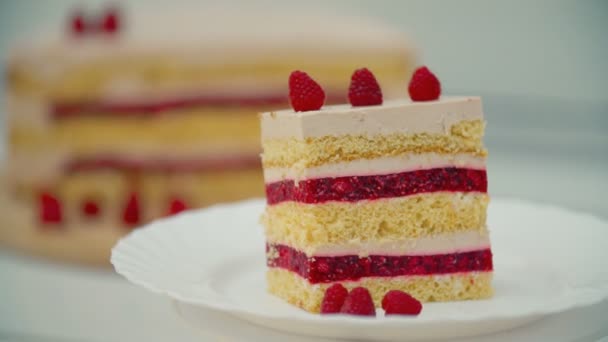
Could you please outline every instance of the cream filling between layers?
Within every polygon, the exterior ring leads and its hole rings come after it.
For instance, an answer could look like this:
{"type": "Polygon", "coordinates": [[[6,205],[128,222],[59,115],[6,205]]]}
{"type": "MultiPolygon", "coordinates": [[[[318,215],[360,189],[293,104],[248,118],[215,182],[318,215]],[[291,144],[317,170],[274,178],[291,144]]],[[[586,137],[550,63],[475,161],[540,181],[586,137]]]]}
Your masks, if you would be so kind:
{"type": "MultiPolygon", "coordinates": [[[[309,256],[329,256],[357,255],[363,257],[370,255],[402,256],[407,255],[436,255],[468,252],[490,248],[490,239],[488,229],[483,230],[467,231],[443,234],[430,237],[424,237],[416,239],[409,239],[393,241],[370,241],[366,242],[356,241],[340,244],[331,244],[308,248],[304,252],[309,256]]],[[[267,241],[270,243],[279,243],[281,242],[267,241]]]]}
{"type": "Polygon", "coordinates": [[[414,134],[418,133],[441,134],[449,134],[450,129],[453,125],[463,121],[483,119],[481,100],[479,97],[443,97],[435,101],[416,102],[406,99],[387,101],[382,106],[374,106],[354,107],[347,105],[326,106],[317,111],[297,112],[293,110],[285,110],[261,114],[261,123],[262,139],[282,139],[293,138],[297,139],[316,138],[326,136],[361,135],[414,134]]]}
{"type": "Polygon", "coordinates": [[[411,154],[394,157],[387,157],[372,159],[361,159],[348,162],[343,162],[323,165],[302,170],[290,168],[264,168],[264,178],[266,183],[271,183],[288,179],[298,181],[306,179],[329,178],[351,176],[365,176],[389,174],[436,168],[453,167],[475,169],[482,170],[486,168],[486,158],[463,153],[455,154],[421,153],[423,154],[411,154]]]}

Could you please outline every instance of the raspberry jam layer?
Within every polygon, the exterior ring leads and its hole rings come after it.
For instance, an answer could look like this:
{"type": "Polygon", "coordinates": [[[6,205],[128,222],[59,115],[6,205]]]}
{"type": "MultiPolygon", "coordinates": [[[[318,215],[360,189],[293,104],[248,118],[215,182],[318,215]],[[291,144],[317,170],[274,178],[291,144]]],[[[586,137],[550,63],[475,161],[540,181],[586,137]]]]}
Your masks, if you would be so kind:
{"type": "Polygon", "coordinates": [[[294,180],[286,180],[266,184],[266,191],[267,203],[271,205],[286,201],[292,201],[311,204],[332,201],[354,202],[361,200],[372,200],[382,198],[400,197],[417,194],[443,191],[448,192],[487,192],[487,177],[486,170],[480,170],[463,168],[447,167],[371,176],[356,176],[310,179],[299,181],[296,187],[294,180]]]}
{"type": "Polygon", "coordinates": [[[127,157],[108,155],[85,158],[79,158],[71,160],[64,166],[68,173],[77,172],[84,172],[100,170],[135,171],[166,172],[193,172],[233,170],[259,168],[260,166],[260,158],[256,155],[246,155],[240,156],[215,158],[174,160],[158,158],[159,159],[147,159],[143,160],[131,159],[127,157]]]}
{"type": "MultiPolygon", "coordinates": [[[[283,94],[268,94],[266,95],[210,95],[188,96],[177,97],[160,101],[148,101],[144,100],[138,101],[133,100],[129,101],[107,101],[59,102],[53,104],[50,109],[51,117],[55,119],[66,119],[71,117],[88,116],[148,116],[170,111],[204,107],[276,107],[288,105],[288,98],[283,94]]],[[[336,103],[343,100],[343,95],[329,94],[328,103],[336,103]]]]}
{"type": "Polygon", "coordinates": [[[467,252],[446,254],[417,256],[418,255],[395,256],[371,255],[367,257],[360,257],[356,255],[351,255],[327,257],[309,257],[304,253],[286,245],[276,244],[266,244],[267,266],[282,268],[298,274],[312,283],[323,283],[337,281],[354,281],[364,277],[389,277],[415,275],[437,275],[455,273],[489,271],[493,270],[492,253],[490,249],[485,249],[467,252]]]}
{"type": "Polygon", "coordinates": [[[105,115],[147,115],[159,113],[172,110],[176,110],[200,107],[234,107],[257,106],[281,105],[286,103],[287,99],[284,95],[278,94],[277,95],[257,96],[202,96],[175,98],[162,101],[129,101],[117,102],[103,101],[71,102],[55,103],[51,109],[51,114],[53,118],[60,119],[78,116],[105,115]]]}

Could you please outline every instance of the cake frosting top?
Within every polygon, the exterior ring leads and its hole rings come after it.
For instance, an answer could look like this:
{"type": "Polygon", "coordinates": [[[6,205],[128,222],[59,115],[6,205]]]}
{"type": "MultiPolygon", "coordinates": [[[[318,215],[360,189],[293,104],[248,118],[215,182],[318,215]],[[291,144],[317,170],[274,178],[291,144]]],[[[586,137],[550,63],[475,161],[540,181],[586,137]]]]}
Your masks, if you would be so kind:
{"type": "Polygon", "coordinates": [[[328,136],[351,135],[373,135],[399,133],[405,134],[424,133],[442,133],[449,132],[450,127],[459,122],[467,120],[478,120],[483,119],[482,105],[480,97],[470,96],[443,96],[439,99],[434,101],[413,101],[409,99],[390,100],[379,106],[370,106],[354,107],[348,104],[344,105],[325,106],[319,110],[301,112],[297,112],[292,109],[261,113],[261,127],[263,139],[277,139],[292,138],[301,139],[328,136]]]}

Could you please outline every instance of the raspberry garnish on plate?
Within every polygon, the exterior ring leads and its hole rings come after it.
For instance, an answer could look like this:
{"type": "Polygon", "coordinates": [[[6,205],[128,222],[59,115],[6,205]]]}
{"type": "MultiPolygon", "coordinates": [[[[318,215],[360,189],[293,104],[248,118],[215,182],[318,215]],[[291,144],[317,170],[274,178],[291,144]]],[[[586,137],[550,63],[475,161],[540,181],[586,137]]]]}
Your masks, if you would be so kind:
{"type": "Polygon", "coordinates": [[[441,86],[438,79],[425,65],[416,69],[409,83],[408,90],[410,97],[413,101],[431,101],[436,100],[439,98],[441,91],[441,86]]]}
{"type": "Polygon", "coordinates": [[[385,312],[385,315],[419,315],[422,309],[422,305],[417,299],[406,293],[402,291],[398,290],[392,290],[386,293],[382,301],[382,306],[385,312]]]}
{"type": "Polygon", "coordinates": [[[343,305],[348,294],[348,290],[341,284],[337,283],[328,288],[325,293],[321,305],[321,314],[339,313],[343,305]]]}
{"type": "Polygon", "coordinates": [[[289,96],[293,109],[298,112],[307,111],[318,110],[323,106],[325,99],[325,94],[321,86],[307,74],[301,71],[293,71],[289,78],[289,96]]]}
{"type": "Polygon", "coordinates": [[[366,68],[362,68],[356,70],[351,77],[351,81],[348,94],[349,101],[352,106],[360,106],[381,105],[383,101],[381,89],[375,77],[370,70],[366,68]]]}
{"type": "Polygon", "coordinates": [[[375,307],[373,301],[369,292],[366,288],[362,287],[356,287],[350,291],[340,311],[341,313],[353,315],[366,316],[376,316],[375,307]]]}

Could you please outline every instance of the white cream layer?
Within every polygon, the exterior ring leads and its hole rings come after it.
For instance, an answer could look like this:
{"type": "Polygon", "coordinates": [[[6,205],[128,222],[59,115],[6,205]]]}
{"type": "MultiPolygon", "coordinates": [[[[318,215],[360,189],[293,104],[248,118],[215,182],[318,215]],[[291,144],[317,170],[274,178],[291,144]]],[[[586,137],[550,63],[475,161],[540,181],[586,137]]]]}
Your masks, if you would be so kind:
{"type": "Polygon", "coordinates": [[[363,256],[374,255],[400,256],[409,255],[435,255],[468,252],[478,250],[486,249],[490,247],[490,240],[488,231],[485,229],[480,232],[479,230],[450,233],[416,239],[410,239],[398,241],[366,242],[355,241],[343,244],[339,244],[325,245],[308,249],[303,251],[309,256],[332,256],[355,255],[363,256]]]}
{"type": "Polygon", "coordinates": [[[353,107],[349,105],[326,106],[317,111],[297,112],[286,110],[265,113],[261,114],[261,123],[262,139],[280,139],[291,138],[302,139],[329,136],[354,135],[382,135],[398,133],[405,134],[427,133],[434,134],[448,134],[452,126],[462,121],[483,119],[482,105],[480,97],[442,97],[437,101],[417,102],[406,99],[387,101],[382,105],[378,106],[353,107]]]}
{"type": "Polygon", "coordinates": [[[449,154],[424,153],[420,154],[411,154],[394,157],[385,157],[374,159],[362,159],[346,162],[327,164],[302,170],[298,170],[291,168],[264,168],[264,178],[266,183],[270,183],[288,179],[298,181],[306,179],[329,178],[351,176],[364,176],[389,174],[436,168],[451,167],[465,168],[482,170],[486,168],[486,158],[467,154],[449,154]]]}

